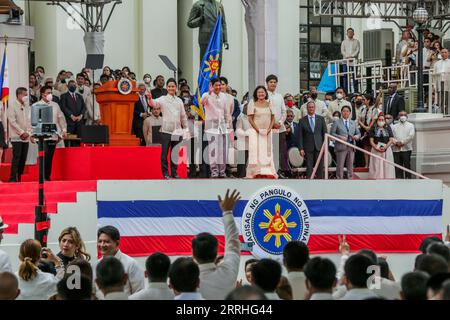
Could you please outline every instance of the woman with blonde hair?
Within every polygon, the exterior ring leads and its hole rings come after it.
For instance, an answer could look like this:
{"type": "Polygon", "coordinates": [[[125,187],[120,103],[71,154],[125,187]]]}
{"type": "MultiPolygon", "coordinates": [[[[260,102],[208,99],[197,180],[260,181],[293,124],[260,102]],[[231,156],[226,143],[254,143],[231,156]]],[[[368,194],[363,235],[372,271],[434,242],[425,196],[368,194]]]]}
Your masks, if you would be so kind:
{"type": "Polygon", "coordinates": [[[23,242],[20,247],[19,258],[21,262],[17,273],[18,277],[20,293],[18,300],[47,300],[56,293],[56,286],[59,279],[63,274],[60,261],[53,253],[50,249],[41,247],[41,245],[38,241],[29,239],[23,242]],[[44,258],[55,264],[56,269],[59,276],[55,276],[51,274],[42,272],[38,267],[38,262],[44,258]]]}
{"type": "Polygon", "coordinates": [[[83,259],[89,261],[91,257],[86,251],[85,245],[77,228],[73,227],[70,227],[63,230],[60,235],[58,239],[60,251],[57,255],[60,260],[65,268],[74,260],[78,258],[83,259]]]}

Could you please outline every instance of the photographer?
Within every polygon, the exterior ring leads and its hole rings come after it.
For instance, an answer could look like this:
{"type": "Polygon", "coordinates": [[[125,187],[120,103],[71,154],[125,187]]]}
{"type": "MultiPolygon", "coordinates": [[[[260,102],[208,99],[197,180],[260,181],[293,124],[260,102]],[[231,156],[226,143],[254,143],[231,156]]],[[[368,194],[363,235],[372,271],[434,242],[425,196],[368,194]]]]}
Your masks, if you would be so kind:
{"type": "Polygon", "coordinates": [[[56,293],[56,286],[58,282],[64,275],[64,270],[60,261],[49,248],[42,248],[40,243],[35,240],[27,240],[21,244],[20,249],[19,258],[21,262],[18,271],[18,277],[20,294],[17,300],[47,300],[56,293]],[[39,262],[44,259],[48,260],[54,264],[57,272],[56,276],[43,272],[38,268],[39,262]]]}

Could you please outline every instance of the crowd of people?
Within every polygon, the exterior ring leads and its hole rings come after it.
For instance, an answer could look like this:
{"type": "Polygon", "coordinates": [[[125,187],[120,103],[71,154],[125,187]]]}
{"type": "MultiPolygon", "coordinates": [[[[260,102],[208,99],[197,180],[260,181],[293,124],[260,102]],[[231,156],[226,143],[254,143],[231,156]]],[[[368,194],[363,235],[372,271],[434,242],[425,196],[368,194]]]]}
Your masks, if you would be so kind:
{"type": "MultiPolygon", "coordinates": [[[[60,251],[57,255],[34,239],[22,242],[18,253],[20,264],[17,270],[12,270],[10,257],[0,249],[0,300],[190,300],[412,300],[450,300],[450,233],[446,234],[445,242],[434,236],[423,239],[412,270],[396,280],[390,269],[387,258],[367,249],[352,253],[345,236],[338,237],[341,257],[338,266],[327,258],[318,256],[310,257],[308,246],[299,241],[288,242],[283,249],[282,263],[269,259],[250,259],[245,262],[243,273],[246,279],[238,279],[242,259],[238,228],[233,216],[233,210],[241,197],[239,191],[228,191],[224,197],[219,196],[219,204],[222,212],[226,243],[223,257],[218,254],[218,238],[208,233],[200,233],[192,239],[192,257],[182,257],[175,260],[160,252],[153,253],[146,259],[145,270],[133,259],[120,250],[121,239],[119,230],[113,226],[104,226],[97,230],[97,249],[101,258],[96,262],[91,262],[91,255],[87,252],[79,231],[73,227],[63,230],[58,238],[60,251]]],[[[0,220],[0,242],[6,227],[0,220]]]]}
{"type": "MultiPolygon", "coordinates": [[[[188,148],[188,178],[313,178],[322,178],[324,174],[323,161],[315,168],[326,134],[333,136],[328,149],[331,154],[334,177],[338,179],[353,179],[354,168],[367,168],[371,179],[411,179],[411,171],[394,167],[392,163],[410,170],[415,127],[408,119],[404,98],[398,92],[398,85],[394,83],[389,85],[387,98],[382,90],[351,93],[360,86],[356,83],[354,87],[345,82],[333,92],[320,94],[315,86],[311,86],[308,91],[295,95],[289,93],[283,94],[277,91],[278,79],[276,75],[269,75],[264,85],[258,86],[254,92],[246,92],[240,100],[226,77],[222,76],[211,81],[210,90],[198,99],[204,110],[204,120],[193,108],[194,94],[186,79],[166,79],[159,74],[153,81],[151,74],[145,74],[141,82],[137,83],[139,100],[135,104],[132,131],[140,140],[142,146],[162,145],[161,170],[165,179],[179,178],[177,170],[179,162],[178,151],[180,146],[188,148]]],[[[10,145],[14,148],[10,182],[20,181],[27,155],[28,143],[33,141],[30,136],[30,124],[26,116],[29,106],[35,103],[52,105],[54,112],[54,120],[58,128],[58,135],[48,142],[46,149],[47,162],[46,179],[50,181],[52,157],[56,147],[64,147],[64,140],[71,135],[80,136],[82,126],[101,124],[100,108],[95,98],[94,91],[110,81],[126,78],[136,82],[136,74],[127,67],[115,70],[105,66],[98,82],[94,81],[92,71],[84,67],[77,75],[69,71],[61,70],[55,80],[46,76],[44,68],[40,66],[31,74],[28,89],[20,88],[16,91],[17,101],[8,111],[9,136],[7,141],[0,127],[0,150],[10,145]]],[[[424,67],[438,74],[450,74],[449,51],[441,46],[439,37],[427,31],[424,38],[424,67]]],[[[413,32],[404,31],[397,47],[395,61],[400,64],[416,64],[418,44],[413,32]]],[[[353,29],[349,28],[341,47],[342,58],[358,61],[360,52],[360,42],[355,38],[353,29]]],[[[351,63],[346,67],[353,68],[351,63]]]]}

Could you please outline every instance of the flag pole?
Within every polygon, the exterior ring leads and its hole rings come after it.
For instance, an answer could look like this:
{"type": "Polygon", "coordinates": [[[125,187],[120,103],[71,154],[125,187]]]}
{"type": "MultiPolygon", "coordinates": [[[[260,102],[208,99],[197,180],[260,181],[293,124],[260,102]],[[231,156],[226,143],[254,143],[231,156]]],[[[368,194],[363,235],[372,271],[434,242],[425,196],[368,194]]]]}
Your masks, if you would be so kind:
{"type": "MultiPolygon", "coordinates": [[[[9,106],[9,97],[6,101],[6,107],[4,108],[5,112],[5,116],[6,122],[5,120],[6,126],[6,139],[9,147],[10,143],[11,144],[9,140],[9,120],[6,113],[7,113],[9,106]]],[[[8,37],[6,34],[4,37],[5,45],[5,49],[4,51],[5,57],[7,53],[8,37]]],[[[9,73],[9,70],[8,71],[9,73]]]]}

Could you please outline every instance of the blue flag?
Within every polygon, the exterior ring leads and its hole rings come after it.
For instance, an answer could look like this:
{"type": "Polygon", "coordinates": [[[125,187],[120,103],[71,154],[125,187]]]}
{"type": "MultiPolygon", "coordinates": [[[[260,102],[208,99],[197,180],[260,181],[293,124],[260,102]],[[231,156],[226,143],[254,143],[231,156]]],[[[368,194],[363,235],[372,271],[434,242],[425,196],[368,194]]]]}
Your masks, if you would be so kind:
{"type": "Polygon", "coordinates": [[[218,77],[221,66],[222,56],[221,57],[222,47],[222,16],[219,15],[212,33],[206,53],[202,60],[202,62],[200,66],[198,82],[198,88],[194,96],[192,109],[198,114],[201,119],[205,120],[205,115],[204,108],[201,103],[201,98],[205,92],[209,92],[209,87],[211,80],[218,77]]]}
{"type": "MultiPolygon", "coordinates": [[[[325,70],[320,83],[317,89],[320,92],[325,92],[325,93],[329,92],[333,92],[337,89],[336,84],[336,76],[329,76],[329,68],[328,66],[325,70]]],[[[331,73],[334,74],[335,72],[335,66],[333,63],[331,66],[331,73]]]]}

